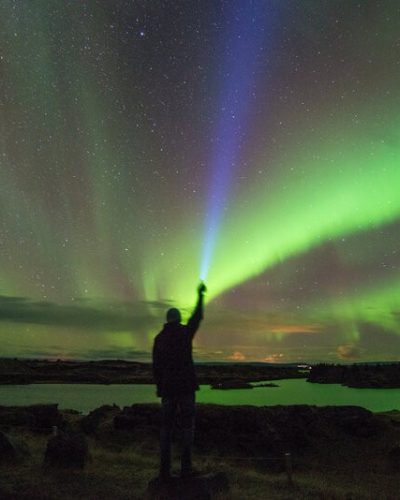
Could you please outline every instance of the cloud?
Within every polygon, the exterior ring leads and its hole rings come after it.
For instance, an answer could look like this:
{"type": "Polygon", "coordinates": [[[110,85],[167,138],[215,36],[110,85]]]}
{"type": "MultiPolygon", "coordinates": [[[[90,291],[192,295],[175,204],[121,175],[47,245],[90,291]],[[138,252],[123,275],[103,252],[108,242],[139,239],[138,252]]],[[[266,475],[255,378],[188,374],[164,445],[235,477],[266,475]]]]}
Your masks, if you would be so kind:
{"type": "MultiPolygon", "coordinates": [[[[155,305],[154,301],[148,304],[144,300],[131,303],[121,303],[91,300],[85,301],[78,301],[72,304],[56,304],[51,302],[37,301],[22,297],[16,297],[0,296],[0,322],[8,322],[43,325],[69,327],[103,332],[108,331],[131,331],[146,330],[159,327],[163,319],[155,316],[150,309],[155,305]]],[[[156,307],[168,309],[169,303],[158,302],[156,307]]]]}
{"type": "Polygon", "coordinates": [[[322,325],[318,324],[280,324],[278,325],[271,325],[269,328],[272,333],[295,334],[320,333],[322,330],[322,325]]]}
{"type": "Polygon", "coordinates": [[[235,351],[232,355],[228,356],[228,359],[235,361],[243,361],[247,358],[246,357],[243,353],[239,351],[235,351]]]}
{"type": "Polygon", "coordinates": [[[162,309],[164,310],[175,305],[175,301],[166,299],[162,301],[158,301],[152,300],[154,301],[149,300],[149,301],[142,300],[138,301],[138,304],[142,304],[146,306],[150,306],[156,308],[162,309]]]}
{"type": "MultiPolygon", "coordinates": [[[[151,361],[151,351],[140,350],[133,348],[128,348],[116,345],[104,348],[94,349],[83,347],[75,347],[68,346],[67,348],[59,345],[44,345],[39,348],[25,344],[18,346],[18,357],[34,359],[59,359],[90,360],[118,359],[123,360],[133,360],[147,362],[151,361]]],[[[5,350],[2,354],[8,357],[16,354],[10,353],[5,350]]]]}
{"type": "Polygon", "coordinates": [[[362,351],[359,347],[353,344],[344,344],[337,347],[337,353],[339,357],[340,358],[344,360],[355,360],[359,359],[362,351]]]}
{"type": "Polygon", "coordinates": [[[282,353],[277,353],[266,356],[263,360],[263,361],[269,363],[273,363],[282,362],[284,357],[282,353]]]}
{"type": "Polygon", "coordinates": [[[79,352],[74,352],[70,357],[78,357],[89,360],[94,359],[115,359],[132,360],[151,361],[151,353],[148,351],[140,350],[118,346],[101,349],[83,349],[79,352]]]}

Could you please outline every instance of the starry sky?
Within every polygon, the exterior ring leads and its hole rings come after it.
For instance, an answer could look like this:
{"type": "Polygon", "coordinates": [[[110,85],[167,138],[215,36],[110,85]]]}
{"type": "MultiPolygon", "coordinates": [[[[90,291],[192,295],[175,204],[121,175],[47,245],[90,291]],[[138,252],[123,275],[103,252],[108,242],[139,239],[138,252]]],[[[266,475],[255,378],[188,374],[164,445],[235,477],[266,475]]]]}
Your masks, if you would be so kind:
{"type": "Polygon", "coordinates": [[[153,338],[161,328],[168,307],[180,307],[186,319],[195,303],[197,285],[202,277],[208,286],[205,318],[195,342],[195,358],[200,361],[343,362],[400,359],[400,3],[396,0],[113,0],[1,0],[0,7],[0,341],[3,356],[94,359],[113,358],[148,360],[153,338]]]}

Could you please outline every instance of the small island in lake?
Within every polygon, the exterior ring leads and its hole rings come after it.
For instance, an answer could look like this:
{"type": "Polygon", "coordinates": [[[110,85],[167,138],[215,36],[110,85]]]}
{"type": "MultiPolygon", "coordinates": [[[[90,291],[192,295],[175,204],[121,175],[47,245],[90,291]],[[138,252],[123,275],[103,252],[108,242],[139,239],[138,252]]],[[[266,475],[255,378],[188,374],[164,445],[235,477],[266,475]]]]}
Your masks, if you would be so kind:
{"type": "Polygon", "coordinates": [[[231,380],[227,379],[229,380],[218,381],[220,382],[215,382],[211,384],[211,388],[214,389],[226,390],[231,389],[253,389],[253,386],[249,383],[243,380],[231,380]]]}
{"type": "Polygon", "coordinates": [[[220,381],[212,383],[210,388],[215,389],[225,390],[232,389],[250,389],[262,387],[280,387],[274,383],[263,383],[255,385],[252,384],[243,380],[231,379],[227,379],[220,381]]]}
{"type": "Polygon", "coordinates": [[[279,385],[274,383],[263,383],[259,384],[253,385],[254,388],[268,387],[273,388],[279,387],[279,385]]]}

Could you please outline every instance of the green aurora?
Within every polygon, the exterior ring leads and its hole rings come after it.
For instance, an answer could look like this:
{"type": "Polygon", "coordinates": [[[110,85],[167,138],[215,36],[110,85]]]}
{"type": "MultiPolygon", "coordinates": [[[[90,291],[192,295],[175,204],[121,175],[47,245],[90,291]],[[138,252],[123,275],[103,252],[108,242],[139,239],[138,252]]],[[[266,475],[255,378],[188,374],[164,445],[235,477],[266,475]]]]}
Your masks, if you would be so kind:
{"type": "MultiPolygon", "coordinates": [[[[224,9],[194,2],[191,9],[179,1],[168,9],[160,4],[115,2],[113,8],[95,0],[76,5],[71,2],[41,0],[34,8],[29,3],[4,1],[0,6],[1,127],[0,150],[0,262],[1,266],[0,337],[6,356],[117,357],[148,359],[152,339],[164,320],[165,309],[172,304],[182,308],[187,316],[194,301],[201,253],[213,126],[218,115],[217,83],[228,76],[220,73],[225,24],[224,9]]],[[[400,76],[397,34],[400,27],[398,2],[387,1],[381,11],[371,2],[306,2],[303,10],[292,1],[270,4],[276,27],[267,34],[255,79],[250,126],[240,145],[239,165],[225,210],[208,275],[207,316],[197,341],[197,359],[286,361],[399,359],[400,353],[400,195],[400,76]]]]}

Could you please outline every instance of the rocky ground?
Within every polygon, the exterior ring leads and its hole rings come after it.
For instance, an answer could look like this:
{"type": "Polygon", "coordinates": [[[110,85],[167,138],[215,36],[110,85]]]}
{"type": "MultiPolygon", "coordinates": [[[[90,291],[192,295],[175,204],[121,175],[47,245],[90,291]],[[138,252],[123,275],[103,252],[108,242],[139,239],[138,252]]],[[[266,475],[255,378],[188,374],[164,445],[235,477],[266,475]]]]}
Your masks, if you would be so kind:
{"type": "MultiPolygon", "coordinates": [[[[209,498],[347,498],[397,498],[400,485],[400,413],[374,414],[360,407],[277,406],[273,407],[198,405],[194,454],[198,466],[211,476],[209,498]],[[288,452],[293,470],[293,484],[289,484],[287,474],[288,452]]],[[[129,407],[103,406],[85,416],[72,412],[59,412],[56,405],[38,405],[22,408],[0,407],[0,498],[143,498],[154,493],[154,476],[157,470],[160,408],[157,404],[141,404],[129,407]]]]}

